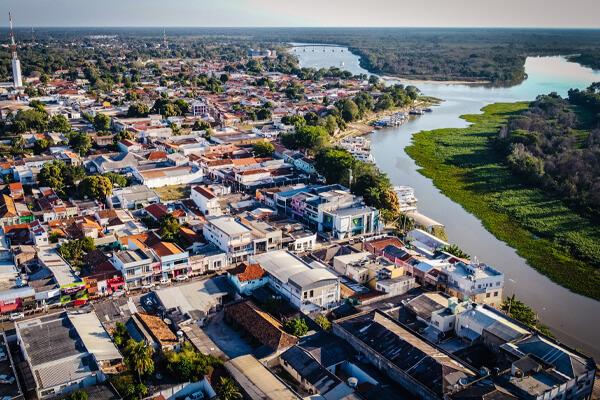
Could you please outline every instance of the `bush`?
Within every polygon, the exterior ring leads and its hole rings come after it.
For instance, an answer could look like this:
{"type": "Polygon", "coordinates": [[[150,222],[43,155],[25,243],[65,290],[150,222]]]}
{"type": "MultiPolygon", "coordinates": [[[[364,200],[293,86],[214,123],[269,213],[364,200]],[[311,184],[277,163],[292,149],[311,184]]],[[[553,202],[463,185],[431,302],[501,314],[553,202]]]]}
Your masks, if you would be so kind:
{"type": "Polygon", "coordinates": [[[284,327],[287,332],[293,335],[300,337],[305,335],[308,331],[308,326],[303,318],[298,318],[287,321],[284,326],[284,327]]]}
{"type": "Polygon", "coordinates": [[[332,324],[331,323],[326,317],[321,315],[322,316],[318,316],[315,320],[315,322],[325,330],[327,330],[331,329],[332,324]]]}

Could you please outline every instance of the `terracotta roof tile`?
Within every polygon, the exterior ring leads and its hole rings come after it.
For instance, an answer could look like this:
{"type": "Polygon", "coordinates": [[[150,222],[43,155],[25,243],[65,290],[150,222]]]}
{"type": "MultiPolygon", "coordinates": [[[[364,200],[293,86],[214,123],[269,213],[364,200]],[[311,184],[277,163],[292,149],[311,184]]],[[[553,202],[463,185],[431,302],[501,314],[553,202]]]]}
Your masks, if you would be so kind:
{"type": "Polygon", "coordinates": [[[258,264],[251,264],[241,263],[234,268],[228,271],[229,274],[237,276],[240,282],[244,282],[259,279],[268,276],[268,273],[258,264]]]}

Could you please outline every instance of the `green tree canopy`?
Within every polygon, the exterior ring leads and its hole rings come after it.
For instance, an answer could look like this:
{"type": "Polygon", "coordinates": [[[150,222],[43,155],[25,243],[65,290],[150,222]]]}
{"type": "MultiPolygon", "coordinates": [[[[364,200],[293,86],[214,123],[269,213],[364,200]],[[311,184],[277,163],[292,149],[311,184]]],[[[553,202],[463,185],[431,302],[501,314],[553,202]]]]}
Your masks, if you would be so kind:
{"type": "Polygon", "coordinates": [[[304,319],[299,317],[294,319],[287,321],[284,326],[285,330],[289,333],[296,336],[300,337],[305,335],[308,331],[308,327],[304,319]]]}
{"type": "Polygon", "coordinates": [[[180,225],[176,218],[174,217],[172,213],[166,213],[160,217],[159,221],[159,228],[158,233],[163,240],[172,241],[179,230],[180,229],[180,225]]]}
{"type": "Polygon", "coordinates": [[[341,184],[348,187],[350,170],[356,162],[349,152],[342,148],[338,147],[333,148],[326,148],[317,153],[315,167],[318,172],[325,177],[327,184],[341,184]]]}
{"type": "Polygon", "coordinates": [[[230,378],[221,377],[220,382],[216,385],[215,390],[217,395],[220,400],[234,400],[241,399],[243,396],[239,390],[239,389],[230,378]]]}
{"type": "Polygon", "coordinates": [[[78,186],[78,192],[80,196],[85,197],[83,196],[101,201],[105,201],[106,196],[112,193],[112,185],[111,181],[107,178],[103,176],[96,175],[87,177],[80,182],[78,186]]]}
{"type": "Polygon", "coordinates": [[[199,120],[194,123],[192,130],[195,131],[203,131],[201,130],[207,131],[212,128],[211,127],[211,126],[207,121],[199,120]]]}
{"type": "Polygon", "coordinates": [[[254,148],[253,149],[255,158],[256,157],[262,158],[265,157],[271,157],[274,150],[274,146],[268,141],[261,141],[254,144],[254,148]]]}
{"type": "Polygon", "coordinates": [[[107,115],[99,113],[94,116],[93,121],[93,125],[96,131],[100,131],[109,130],[110,126],[110,119],[107,115]]]}
{"type": "Polygon", "coordinates": [[[73,132],[68,135],[69,143],[70,147],[76,152],[82,155],[86,155],[92,147],[92,143],[91,138],[87,133],[83,132],[73,132]]]}
{"type": "Polygon", "coordinates": [[[349,122],[356,121],[360,116],[360,111],[357,105],[353,100],[349,99],[341,99],[336,102],[335,107],[339,109],[342,118],[345,122],[349,122]]]}
{"type": "Polygon", "coordinates": [[[47,130],[48,122],[48,117],[47,113],[43,112],[36,108],[28,110],[19,110],[16,115],[14,123],[16,131],[20,133],[28,131],[34,131],[41,132],[47,130]]]}
{"type": "Polygon", "coordinates": [[[146,117],[150,113],[150,109],[148,105],[144,103],[135,103],[137,104],[132,104],[130,105],[127,113],[127,117],[135,118],[136,117],[146,117]]]}
{"type": "Polygon", "coordinates": [[[33,150],[35,154],[39,154],[38,155],[47,150],[49,146],[50,146],[52,141],[49,141],[45,139],[38,139],[34,144],[33,150]]]}
{"type": "Polygon", "coordinates": [[[167,369],[172,376],[179,382],[195,382],[203,379],[204,376],[211,373],[214,368],[222,365],[224,363],[219,359],[211,355],[206,355],[196,351],[188,342],[182,344],[179,352],[169,351],[165,351],[164,356],[167,362],[167,369]]]}
{"type": "Polygon", "coordinates": [[[153,348],[142,341],[136,343],[136,342],[131,339],[128,341],[124,350],[124,359],[125,363],[131,371],[136,371],[141,383],[141,375],[146,374],[151,374],[154,369],[154,364],[151,357],[153,353],[153,348]]]}
{"type": "Polygon", "coordinates": [[[87,400],[88,398],[88,396],[86,392],[80,389],[77,390],[69,395],[67,399],[70,400],[87,400]]]}
{"type": "Polygon", "coordinates": [[[117,185],[122,188],[128,186],[129,184],[129,180],[126,176],[118,174],[111,172],[107,172],[102,175],[107,178],[108,178],[113,185],[117,185]]]}
{"type": "Polygon", "coordinates": [[[61,115],[55,115],[50,121],[49,125],[48,126],[49,130],[56,132],[66,133],[71,131],[71,126],[68,122],[67,118],[65,116],[61,115]]]}

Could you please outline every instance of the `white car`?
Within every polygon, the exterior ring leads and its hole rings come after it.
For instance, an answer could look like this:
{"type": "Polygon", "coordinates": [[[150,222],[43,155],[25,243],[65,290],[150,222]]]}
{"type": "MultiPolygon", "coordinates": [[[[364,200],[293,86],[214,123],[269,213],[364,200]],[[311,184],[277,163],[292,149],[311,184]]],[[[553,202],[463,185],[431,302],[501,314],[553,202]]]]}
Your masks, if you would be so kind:
{"type": "Polygon", "coordinates": [[[162,284],[166,284],[170,283],[170,279],[168,278],[161,278],[160,283],[162,284]]]}
{"type": "Polygon", "coordinates": [[[141,286],[141,289],[150,289],[156,286],[155,285],[154,283],[146,283],[141,286]]]}
{"type": "Polygon", "coordinates": [[[114,297],[119,297],[124,295],[125,293],[125,291],[123,290],[117,290],[112,293],[113,298],[114,297]]]}
{"type": "Polygon", "coordinates": [[[186,397],[185,400],[197,400],[204,399],[204,394],[202,391],[198,391],[186,397]]]}
{"type": "Polygon", "coordinates": [[[176,278],[177,281],[184,281],[188,279],[188,276],[186,275],[178,275],[176,278]]]}
{"type": "Polygon", "coordinates": [[[24,318],[24,314],[22,313],[11,313],[10,316],[10,320],[13,321],[15,321],[24,318]]]}

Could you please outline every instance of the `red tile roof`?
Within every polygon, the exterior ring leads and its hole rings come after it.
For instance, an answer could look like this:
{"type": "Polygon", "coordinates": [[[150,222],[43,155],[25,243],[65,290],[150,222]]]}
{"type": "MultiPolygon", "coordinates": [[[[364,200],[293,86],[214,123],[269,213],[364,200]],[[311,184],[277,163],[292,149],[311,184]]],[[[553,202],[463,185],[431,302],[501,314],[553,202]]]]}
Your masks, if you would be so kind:
{"type": "Polygon", "coordinates": [[[283,329],[282,324],[250,300],[246,300],[238,303],[231,304],[225,307],[225,313],[242,327],[262,344],[267,345],[275,351],[288,348],[298,343],[298,338],[287,333],[283,329]]]}
{"type": "Polygon", "coordinates": [[[258,279],[263,278],[268,276],[268,273],[258,264],[251,264],[241,263],[234,268],[228,271],[229,274],[237,276],[240,282],[244,282],[258,279]]]}
{"type": "Polygon", "coordinates": [[[217,197],[212,190],[199,186],[197,186],[192,189],[201,195],[209,200],[213,199],[213,198],[217,197]]]}
{"type": "Polygon", "coordinates": [[[167,213],[167,208],[165,205],[161,204],[154,204],[147,206],[145,209],[145,211],[152,215],[154,218],[158,220],[163,215],[167,213]]]}

